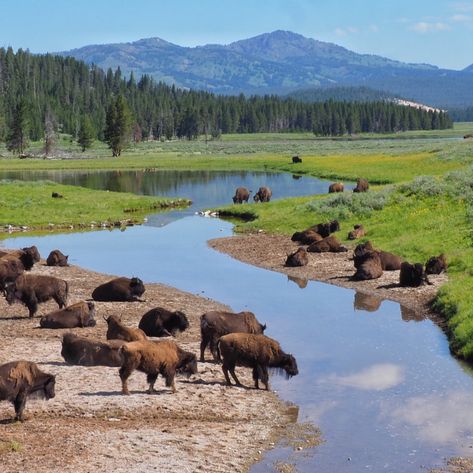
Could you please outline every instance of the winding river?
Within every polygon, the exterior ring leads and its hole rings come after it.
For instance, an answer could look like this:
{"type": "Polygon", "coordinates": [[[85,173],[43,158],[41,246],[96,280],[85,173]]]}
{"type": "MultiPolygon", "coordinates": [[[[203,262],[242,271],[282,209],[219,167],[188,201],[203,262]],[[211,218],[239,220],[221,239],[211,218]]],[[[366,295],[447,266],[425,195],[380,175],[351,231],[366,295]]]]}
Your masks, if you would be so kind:
{"type": "MultiPolygon", "coordinates": [[[[57,247],[70,256],[70,262],[97,271],[128,276],[137,275],[147,282],[160,282],[228,304],[235,310],[252,309],[268,326],[267,335],[278,339],[285,350],[296,356],[301,374],[288,381],[280,377],[272,377],[272,386],[282,398],[299,406],[299,421],[309,421],[320,427],[325,442],[308,455],[281,446],[266,454],[262,461],[251,468],[254,473],[273,471],[275,460],[290,461],[301,472],[418,472],[444,464],[446,457],[473,454],[473,378],[470,368],[451,357],[445,335],[432,321],[416,319],[411,312],[393,302],[367,299],[351,290],[316,282],[293,281],[284,275],[247,265],[210,249],[206,243],[209,239],[233,235],[233,224],[222,220],[197,216],[196,211],[229,202],[235,188],[241,184],[255,191],[261,185],[270,185],[276,198],[326,192],[329,183],[310,178],[268,173],[156,172],[58,172],[36,173],[34,177],[95,188],[127,191],[152,195],[190,197],[194,204],[186,210],[150,215],[146,224],[125,229],[63,234],[52,234],[40,237],[13,235],[5,241],[5,246],[15,248],[36,244],[43,255],[57,247]]],[[[32,179],[29,173],[3,173],[0,178],[32,179]]]]}

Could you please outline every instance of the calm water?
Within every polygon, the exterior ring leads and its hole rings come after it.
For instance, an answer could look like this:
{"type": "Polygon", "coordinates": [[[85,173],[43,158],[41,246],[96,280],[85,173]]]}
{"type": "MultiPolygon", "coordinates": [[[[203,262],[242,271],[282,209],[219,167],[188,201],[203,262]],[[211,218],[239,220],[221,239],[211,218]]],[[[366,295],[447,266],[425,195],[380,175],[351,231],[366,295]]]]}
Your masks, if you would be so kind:
{"type": "MultiPolygon", "coordinates": [[[[313,422],[321,428],[325,442],[309,456],[279,448],[266,455],[262,462],[251,469],[255,473],[273,471],[271,466],[276,458],[293,462],[301,472],[418,472],[442,464],[445,457],[471,453],[473,444],[473,379],[469,370],[450,356],[446,337],[432,322],[415,320],[410,312],[391,302],[364,298],[350,290],[320,283],[289,280],[287,276],[247,265],[212,250],[206,245],[207,239],[232,235],[232,225],[227,222],[190,215],[186,210],[180,218],[165,226],[152,216],[146,226],[128,228],[124,233],[118,230],[38,237],[15,237],[6,241],[5,246],[18,247],[36,244],[44,256],[56,247],[70,255],[71,262],[94,270],[129,276],[138,275],[148,282],[160,282],[228,304],[235,310],[250,309],[268,325],[267,335],[279,339],[285,350],[295,354],[301,374],[289,381],[276,377],[272,377],[272,385],[282,397],[300,406],[299,420],[313,422]]],[[[293,180],[289,175],[280,181],[274,175],[236,174],[206,174],[212,193],[227,202],[237,184],[254,189],[266,179],[276,179],[270,183],[274,195],[304,195],[306,186],[319,185],[307,179],[293,180]]],[[[208,196],[205,184],[183,177],[170,194],[191,197],[195,203],[192,211],[221,203],[208,196]],[[193,189],[187,196],[184,189],[193,189]]],[[[150,184],[145,193],[159,192],[159,186],[150,184]]]]}

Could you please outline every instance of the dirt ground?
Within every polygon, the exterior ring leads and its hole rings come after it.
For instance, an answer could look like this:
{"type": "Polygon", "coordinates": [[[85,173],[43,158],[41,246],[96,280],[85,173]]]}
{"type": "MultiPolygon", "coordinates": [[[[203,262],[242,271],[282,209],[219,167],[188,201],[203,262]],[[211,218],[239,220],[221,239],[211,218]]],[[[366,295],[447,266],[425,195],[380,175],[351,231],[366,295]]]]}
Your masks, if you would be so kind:
{"type": "MultiPolygon", "coordinates": [[[[156,386],[157,394],[146,394],[146,375],[136,371],[129,379],[130,396],[122,396],[118,368],[72,366],[65,364],[60,354],[62,334],[70,330],[39,329],[39,317],[57,308],[55,302],[41,303],[37,316],[29,320],[27,308],[19,303],[11,306],[0,296],[0,364],[19,359],[26,359],[38,363],[41,369],[56,376],[56,397],[48,401],[31,399],[27,401],[25,413],[26,421],[22,423],[10,421],[15,411],[9,402],[0,402],[0,469],[1,473],[92,472],[102,471],[127,472],[198,472],[244,472],[281,438],[296,432],[297,407],[284,404],[273,392],[226,386],[220,365],[209,362],[199,364],[199,373],[189,378],[177,377],[177,392],[173,395],[159,378],[156,386]]],[[[206,311],[227,308],[219,303],[159,284],[146,284],[145,302],[125,303],[97,303],[97,327],[72,329],[76,334],[105,340],[106,324],[102,317],[117,313],[128,326],[136,326],[144,313],[154,307],[160,306],[173,310],[181,310],[189,317],[190,329],[177,336],[177,343],[185,349],[198,353],[200,335],[198,318],[206,311]]],[[[88,298],[95,287],[109,280],[112,276],[87,271],[78,267],[49,268],[42,261],[33,268],[32,273],[53,275],[68,281],[70,287],[69,304],[88,298]]],[[[237,368],[241,381],[248,386],[252,386],[251,373],[247,369],[237,368]]],[[[311,446],[316,433],[312,432],[304,442],[311,446]]]]}

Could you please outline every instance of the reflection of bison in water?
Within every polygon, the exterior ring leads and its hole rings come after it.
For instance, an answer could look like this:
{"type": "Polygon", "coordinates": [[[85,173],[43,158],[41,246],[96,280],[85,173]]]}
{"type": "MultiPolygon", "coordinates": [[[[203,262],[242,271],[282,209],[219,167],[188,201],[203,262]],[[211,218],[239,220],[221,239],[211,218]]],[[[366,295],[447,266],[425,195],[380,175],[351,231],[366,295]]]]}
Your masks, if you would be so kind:
{"type": "Polygon", "coordinates": [[[304,278],[297,277],[295,276],[287,275],[288,280],[294,282],[298,287],[302,289],[306,288],[308,283],[308,279],[304,278]]]}
{"type": "Polygon", "coordinates": [[[431,284],[428,280],[427,276],[424,271],[423,265],[419,263],[411,264],[407,262],[403,262],[401,265],[399,284],[404,287],[418,287],[424,283],[431,284]]]}
{"type": "Polygon", "coordinates": [[[354,230],[353,230],[348,233],[348,239],[350,240],[354,240],[362,237],[366,235],[366,233],[363,225],[361,224],[355,224],[354,226],[354,230]]]}
{"type": "Polygon", "coordinates": [[[298,163],[302,163],[302,159],[297,155],[296,155],[292,157],[292,163],[294,164],[298,163]]]}
{"type": "Polygon", "coordinates": [[[61,251],[56,249],[56,250],[51,251],[46,261],[48,267],[49,266],[57,266],[64,267],[68,266],[68,256],[64,255],[61,251]]]}
{"type": "Polygon", "coordinates": [[[345,252],[349,250],[340,243],[336,237],[332,235],[329,236],[319,241],[317,241],[309,245],[307,249],[308,252],[314,252],[318,253],[325,252],[345,252]]]}
{"type": "Polygon", "coordinates": [[[133,341],[148,340],[142,329],[136,328],[127,327],[123,324],[121,322],[120,318],[114,315],[112,315],[104,319],[106,320],[108,326],[106,336],[107,340],[122,340],[130,342],[133,341]]]}
{"type": "Polygon", "coordinates": [[[122,340],[114,340],[102,341],[81,337],[73,333],[67,333],[63,335],[61,355],[68,364],[87,366],[103,366],[118,367],[122,365],[123,357],[118,351],[126,342],[122,340]]]}
{"type": "Polygon", "coordinates": [[[443,253],[436,257],[432,256],[426,263],[425,268],[425,274],[440,274],[447,269],[448,265],[445,255],[443,253]]]}
{"type": "Polygon", "coordinates": [[[130,279],[125,277],[120,277],[103,284],[94,289],[92,293],[92,298],[96,301],[102,301],[109,302],[113,301],[122,302],[129,301],[127,302],[137,301],[141,302],[140,298],[145,291],[144,285],[141,279],[134,277],[130,279]]]}
{"type": "Polygon", "coordinates": [[[139,328],[148,336],[156,337],[173,336],[179,331],[183,332],[185,330],[189,327],[189,323],[185,314],[180,311],[175,311],[173,312],[160,307],[157,307],[145,313],[142,317],[139,323],[139,328]]]}
{"type": "Polygon", "coordinates": [[[356,186],[353,190],[353,192],[357,193],[362,192],[367,192],[369,188],[369,184],[367,180],[363,178],[359,178],[357,181],[357,185],[356,186]]]}
{"type": "Polygon", "coordinates": [[[245,312],[235,313],[219,311],[211,311],[201,315],[201,334],[200,357],[201,362],[205,362],[204,353],[208,345],[213,356],[214,360],[220,360],[220,354],[217,345],[218,339],[222,336],[230,333],[239,332],[258,334],[262,334],[266,328],[266,325],[261,325],[252,312],[245,312]]]}
{"type": "Polygon", "coordinates": [[[242,187],[238,187],[235,192],[235,194],[232,199],[234,204],[241,204],[244,202],[248,202],[251,190],[250,192],[246,188],[242,187]]]}
{"type": "Polygon", "coordinates": [[[218,344],[222,357],[222,368],[227,384],[232,385],[228,374],[229,371],[238,386],[242,386],[235,373],[235,366],[245,366],[253,369],[253,379],[255,383],[255,389],[259,388],[259,380],[261,380],[265,386],[266,390],[269,390],[269,383],[268,368],[278,368],[284,371],[288,378],[298,374],[297,364],[295,358],[290,354],[286,354],[281,348],[278,342],[270,338],[260,334],[233,333],[221,337],[218,344]]]}
{"type": "Polygon", "coordinates": [[[123,357],[123,364],[119,371],[120,376],[122,383],[122,393],[128,395],[129,393],[127,381],[134,370],[138,370],[147,374],[147,380],[149,384],[148,394],[154,392],[154,385],[159,374],[165,378],[166,386],[171,388],[173,393],[176,391],[174,379],[176,372],[184,373],[188,376],[197,373],[197,363],[196,354],[182,350],[173,340],[162,340],[157,342],[149,341],[138,341],[125,344],[120,350],[123,357]]]}
{"type": "Polygon", "coordinates": [[[308,256],[306,250],[302,248],[299,248],[293,253],[287,256],[286,263],[285,261],[285,266],[292,267],[297,267],[304,266],[308,264],[308,256]]]}
{"type": "Polygon", "coordinates": [[[270,188],[264,186],[259,188],[258,192],[255,194],[253,198],[255,202],[268,202],[270,201],[272,196],[272,192],[270,188]]]}
{"type": "Polygon", "coordinates": [[[344,190],[344,184],[340,182],[336,182],[338,183],[334,183],[330,184],[328,191],[330,193],[334,193],[343,192],[344,190]]]}
{"type": "Polygon", "coordinates": [[[360,292],[356,292],[354,298],[354,310],[364,310],[370,312],[374,312],[378,310],[383,300],[370,294],[360,292]]]}
{"type": "Polygon", "coordinates": [[[96,325],[96,322],[94,318],[95,314],[95,304],[92,302],[88,302],[82,301],[59,310],[47,314],[40,319],[40,326],[43,328],[47,328],[51,329],[92,327],[96,325]]]}
{"type": "Polygon", "coordinates": [[[48,400],[55,397],[55,376],[41,371],[35,363],[21,360],[10,362],[0,366],[0,400],[10,401],[14,406],[16,415],[15,420],[23,421],[23,413],[26,403],[27,398],[32,395],[38,396],[48,400]]]}
{"type": "Polygon", "coordinates": [[[29,310],[29,316],[33,317],[37,311],[39,303],[45,302],[51,299],[55,299],[60,309],[66,306],[68,291],[68,282],[51,276],[42,275],[22,274],[12,283],[6,285],[6,300],[10,305],[16,302],[20,302],[27,306],[29,310]]]}

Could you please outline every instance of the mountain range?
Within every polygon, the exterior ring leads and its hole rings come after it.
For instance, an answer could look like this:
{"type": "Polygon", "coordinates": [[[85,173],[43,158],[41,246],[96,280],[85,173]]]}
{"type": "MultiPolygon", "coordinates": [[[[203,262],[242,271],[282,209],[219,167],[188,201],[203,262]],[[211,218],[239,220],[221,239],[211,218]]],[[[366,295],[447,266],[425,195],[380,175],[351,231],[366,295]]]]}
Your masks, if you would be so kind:
{"type": "Polygon", "coordinates": [[[185,88],[200,89],[222,94],[287,94],[299,89],[363,86],[411,99],[441,108],[459,108],[473,105],[473,64],[461,71],[442,69],[432,65],[404,63],[375,55],[359,54],[337,45],[312,39],[287,31],[276,31],[225,45],[212,44],[194,47],[183,47],[158,38],[141,39],[136,42],[87,46],[58,53],[95,64],[103,69],[120,67],[122,73],[128,76],[133,72],[135,78],[147,73],[157,80],[185,88]]]}

